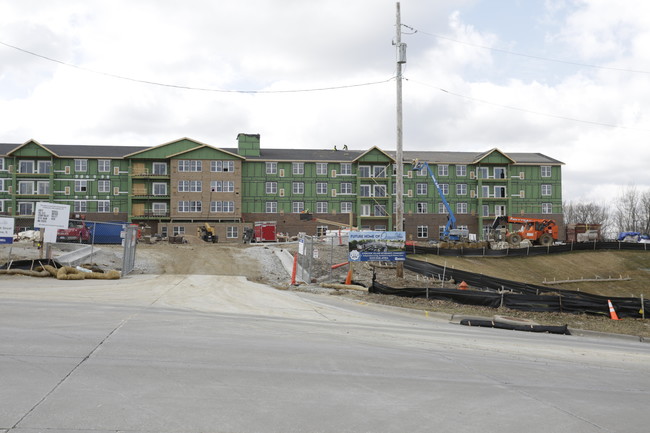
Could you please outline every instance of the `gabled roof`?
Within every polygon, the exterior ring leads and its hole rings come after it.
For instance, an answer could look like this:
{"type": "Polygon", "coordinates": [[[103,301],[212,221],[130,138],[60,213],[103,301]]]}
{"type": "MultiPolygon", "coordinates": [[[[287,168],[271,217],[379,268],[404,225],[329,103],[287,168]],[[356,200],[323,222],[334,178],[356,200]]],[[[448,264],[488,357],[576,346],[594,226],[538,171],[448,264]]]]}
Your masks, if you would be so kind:
{"type": "Polygon", "coordinates": [[[35,145],[50,154],[54,156],[58,156],[56,153],[42,145],[38,141],[31,139],[11,150],[6,154],[10,155],[16,153],[16,152],[25,147],[31,145],[35,145]]]}
{"type": "Polygon", "coordinates": [[[373,147],[364,152],[360,155],[354,160],[355,162],[361,159],[362,158],[366,155],[375,151],[378,151],[384,155],[393,162],[395,162],[395,158],[386,152],[380,149],[376,146],[373,146],[373,147]]]}
{"type": "Polygon", "coordinates": [[[236,158],[244,160],[246,158],[242,156],[224,149],[218,148],[205,144],[204,145],[194,148],[189,149],[179,152],[175,154],[168,155],[169,158],[172,158],[180,156],[184,154],[194,152],[198,150],[205,149],[214,150],[212,151],[224,153],[232,156],[236,158]]]}
{"type": "Polygon", "coordinates": [[[167,142],[159,145],[148,147],[143,148],[135,152],[125,155],[127,157],[132,157],[140,153],[153,150],[172,145],[178,143],[182,141],[188,141],[194,143],[196,143],[197,147],[208,145],[198,141],[187,137],[183,137],[178,139],[167,142]]]}

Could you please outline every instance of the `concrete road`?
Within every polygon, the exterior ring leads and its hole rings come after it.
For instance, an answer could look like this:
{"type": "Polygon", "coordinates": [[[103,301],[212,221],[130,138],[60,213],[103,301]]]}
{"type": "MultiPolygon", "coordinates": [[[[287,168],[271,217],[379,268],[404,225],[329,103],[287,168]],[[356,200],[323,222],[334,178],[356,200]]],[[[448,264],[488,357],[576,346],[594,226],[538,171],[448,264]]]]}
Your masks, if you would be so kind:
{"type": "Polygon", "coordinates": [[[650,424],[650,345],[631,341],[537,334],[458,326],[433,318],[327,296],[278,291],[237,277],[210,276],[140,275],[114,281],[64,281],[0,275],[0,432],[215,432],[219,433],[358,432],[645,432],[650,424]]]}

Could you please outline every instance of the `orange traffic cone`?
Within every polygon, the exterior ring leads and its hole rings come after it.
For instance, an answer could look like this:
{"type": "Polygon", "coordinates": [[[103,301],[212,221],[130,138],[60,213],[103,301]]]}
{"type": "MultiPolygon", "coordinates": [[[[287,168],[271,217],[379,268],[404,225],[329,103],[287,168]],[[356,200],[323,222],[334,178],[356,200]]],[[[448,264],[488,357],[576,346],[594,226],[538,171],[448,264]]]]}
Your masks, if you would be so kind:
{"type": "Polygon", "coordinates": [[[465,281],[463,281],[458,285],[458,289],[461,290],[468,290],[469,286],[468,285],[465,281]]]}
{"type": "Polygon", "coordinates": [[[350,268],[347,274],[347,276],[345,282],[346,285],[350,285],[352,282],[352,267],[350,264],[350,268]]]}
{"type": "Polygon", "coordinates": [[[620,320],[618,317],[616,312],[611,302],[612,301],[608,299],[608,303],[610,315],[610,318],[613,320],[620,320]]]}

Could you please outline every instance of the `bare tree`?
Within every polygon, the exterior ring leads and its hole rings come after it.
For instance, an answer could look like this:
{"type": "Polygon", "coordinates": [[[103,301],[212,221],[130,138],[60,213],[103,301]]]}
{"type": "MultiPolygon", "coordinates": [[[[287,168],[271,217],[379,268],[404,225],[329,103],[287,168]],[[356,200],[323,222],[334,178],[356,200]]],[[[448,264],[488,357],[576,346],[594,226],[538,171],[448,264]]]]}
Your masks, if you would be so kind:
{"type": "Polygon", "coordinates": [[[589,224],[600,225],[601,237],[612,237],[613,233],[610,233],[611,228],[609,211],[607,206],[591,202],[568,202],[563,204],[565,224],[589,224]]]}
{"type": "Polygon", "coordinates": [[[619,198],[615,201],[614,222],[615,229],[619,232],[624,232],[628,231],[635,232],[639,231],[641,223],[640,219],[641,209],[641,195],[634,184],[624,189],[619,198]]]}
{"type": "Polygon", "coordinates": [[[640,215],[639,222],[639,231],[645,234],[650,234],[650,190],[648,190],[643,192],[640,196],[639,205],[640,205],[639,214],[640,215]]]}

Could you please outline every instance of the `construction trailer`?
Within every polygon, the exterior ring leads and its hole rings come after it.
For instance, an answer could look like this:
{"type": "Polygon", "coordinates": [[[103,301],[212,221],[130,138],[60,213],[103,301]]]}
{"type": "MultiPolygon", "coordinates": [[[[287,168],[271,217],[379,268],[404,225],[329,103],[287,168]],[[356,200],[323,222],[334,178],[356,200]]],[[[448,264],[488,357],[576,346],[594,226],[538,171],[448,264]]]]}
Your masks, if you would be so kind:
{"type": "Polygon", "coordinates": [[[254,242],[277,242],[277,221],[260,221],[254,223],[254,242]]]}
{"type": "Polygon", "coordinates": [[[592,224],[576,223],[574,224],[567,224],[566,229],[566,242],[586,242],[601,241],[601,224],[592,224]]]}

